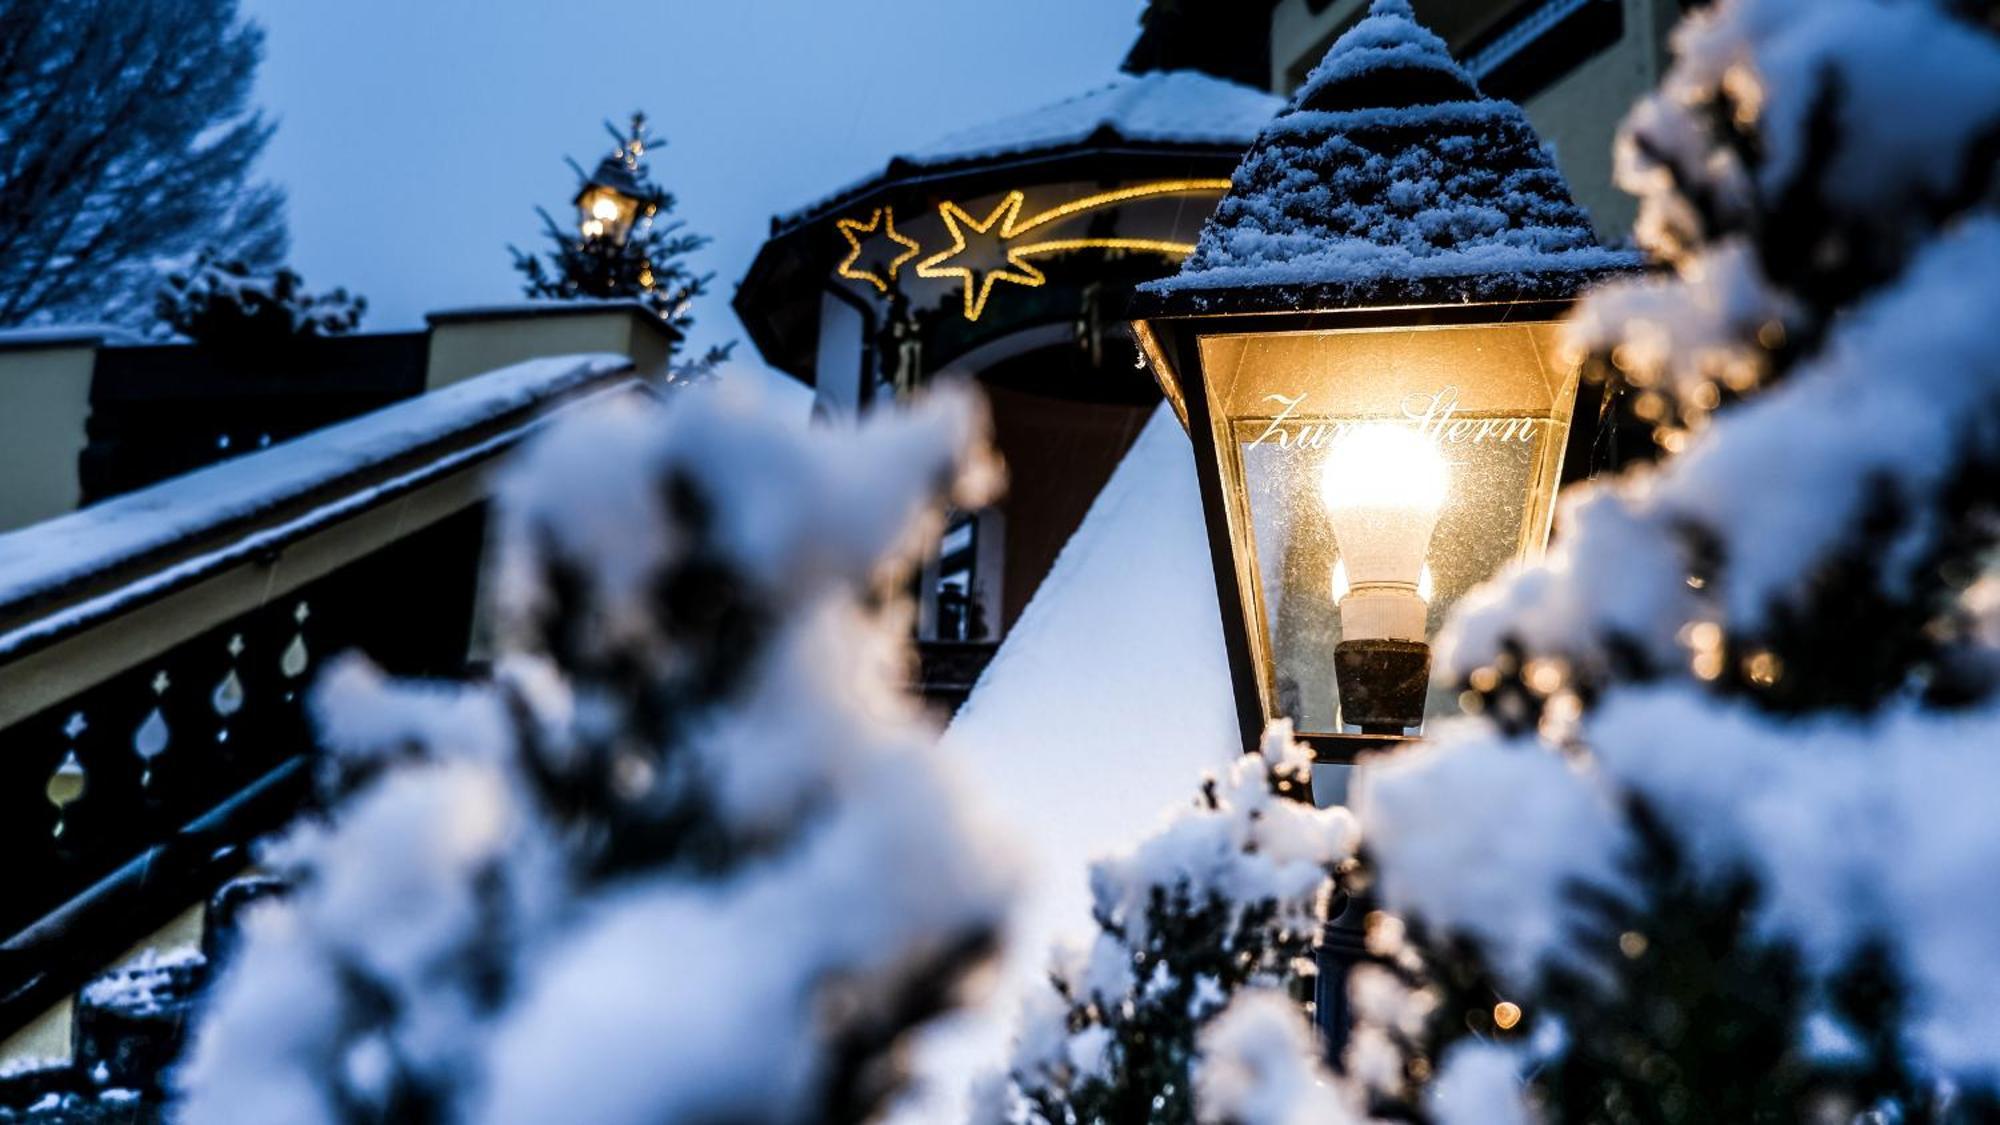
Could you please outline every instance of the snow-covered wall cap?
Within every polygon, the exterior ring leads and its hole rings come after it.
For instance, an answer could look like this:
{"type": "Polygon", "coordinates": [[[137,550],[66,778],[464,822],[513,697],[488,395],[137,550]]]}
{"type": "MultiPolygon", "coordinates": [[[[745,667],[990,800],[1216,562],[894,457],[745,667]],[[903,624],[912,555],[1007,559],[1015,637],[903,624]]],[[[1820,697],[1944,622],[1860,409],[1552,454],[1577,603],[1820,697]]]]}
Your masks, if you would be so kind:
{"type": "MultiPolygon", "coordinates": [[[[555,300],[534,300],[458,307],[435,310],[425,314],[426,323],[433,324],[486,320],[575,316],[622,310],[638,313],[656,321],[660,319],[644,302],[632,297],[586,298],[555,300]]],[[[672,327],[661,321],[663,327],[672,327]]]]}
{"type": "Polygon", "coordinates": [[[0,329],[0,350],[51,348],[61,346],[72,347],[145,343],[144,339],[120,326],[95,323],[74,323],[0,329]]]}
{"type": "Polygon", "coordinates": [[[1523,112],[1512,102],[1486,97],[1439,37],[1417,23],[1406,0],[1375,0],[1367,15],[1335,42],[1283,112],[1266,127],[1235,174],[1232,186],[1178,275],[1142,286],[1134,311],[1140,315],[1568,297],[1594,276],[1638,266],[1636,255],[1603,248],[1523,112]]]}

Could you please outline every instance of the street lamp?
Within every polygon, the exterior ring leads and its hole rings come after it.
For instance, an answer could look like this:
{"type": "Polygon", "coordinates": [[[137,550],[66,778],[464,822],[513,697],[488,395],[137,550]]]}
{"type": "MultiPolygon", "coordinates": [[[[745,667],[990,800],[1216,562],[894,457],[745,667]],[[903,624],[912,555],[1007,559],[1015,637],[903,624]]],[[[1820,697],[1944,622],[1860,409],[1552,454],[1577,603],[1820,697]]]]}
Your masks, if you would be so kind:
{"type": "Polygon", "coordinates": [[[1240,721],[1249,746],[1271,720],[1286,716],[1326,762],[1412,734],[1454,702],[1449,688],[1430,686],[1430,646],[1447,611],[1469,588],[1545,546],[1578,393],[1577,365],[1563,354],[1556,323],[1584,283],[1630,264],[1628,256],[1601,248],[1517,106],[1484,97],[1438,39],[1415,23],[1404,0],[1377,0],[1367,17],[1341,39],[1253,148],[1180,274],[1144,288],[1134,304],[1136,340],[1193,442],[1240,721]]]}
{"type": "Polygon", "coordinates": [[[1547,536],[1577,389],[1577,369],[1558,358],[1557,302],[1541,301],[1235,314],[1155,315],[1135,325],[1158,378],[1185,413],[1198,462],[1219,593],[1236,611],[1224,616],[1247,727],[1288,716],[1302,735],[1412,734],[1442,700],[1429,700],[1430,643],[1445,612],[1464,593],[1510,560],[1538,552],[1547,536]]]}
{"type": "Polygon", "coordinates": [[[586,178],[573,201],[578,211],[579,234],[586,240],[609,239],[614,245],[623,245],[635,223],[641,218],[652,215],[655,205],[622,152],[604,158],[590,176],[586,178]]]}

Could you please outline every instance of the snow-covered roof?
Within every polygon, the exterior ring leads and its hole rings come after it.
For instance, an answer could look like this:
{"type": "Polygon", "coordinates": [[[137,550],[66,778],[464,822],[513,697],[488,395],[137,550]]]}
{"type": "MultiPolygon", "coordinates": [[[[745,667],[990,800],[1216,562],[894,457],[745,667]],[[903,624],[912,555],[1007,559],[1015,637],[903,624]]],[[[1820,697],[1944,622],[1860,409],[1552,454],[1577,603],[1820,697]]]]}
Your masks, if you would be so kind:
{"type": "Polygon", "coordinates": [[[1375,0],[1368,14],[1336,42],[1284,111],[1265,128],[1179,275],[1143,286],[1158,311],[1294,307],[1303,302],[1371,303],[1411,299],[1456,301],[1570,295],[1584,277],[1637,265],[1634,255],[1598,246],[1592,227],[1518,105],[1486,96],[1440,38],[1417,23],[1406,0],[1375,0]]]}
{"type": "Polygon", "coordinates": [[[883,180],[984,161],[1066,149],[1090,142],[1129,146],[1245,148],[1285,103],[1275,95],[1195,71],[1167,71],[1121,76],[1104,85],[1042,107],[957,131],[932,143],[891,158],[885,173],[851,184],[807,208],[778,220],[781,226],[810,218],[832,201],[845,199],[883,180]]]}
{"type": "Polygon", "coordinates": [[[1248,146],[1284,103],[1275,95],[1195,71],[1169,71],[1122,77],[1105,85],[1037,109],[962,130],[899,158],[910,165],[930,166],[1079,143],[1094,137],[1144,143],[1248,146]]]}

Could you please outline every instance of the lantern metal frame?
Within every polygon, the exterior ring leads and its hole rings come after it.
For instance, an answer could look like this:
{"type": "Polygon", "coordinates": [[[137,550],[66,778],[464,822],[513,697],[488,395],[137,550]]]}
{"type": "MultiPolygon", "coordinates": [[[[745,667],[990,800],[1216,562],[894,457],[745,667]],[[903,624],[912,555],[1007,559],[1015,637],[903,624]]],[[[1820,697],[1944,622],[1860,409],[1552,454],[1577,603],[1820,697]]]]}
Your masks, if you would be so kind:
{"type": "MultiPolygon", "coordinates": [[[[1553,322],[1562,319],[1575,304],[1575,296],[1499,301],[1317,308],[1303,311],[1267,311],[1270,305],[1234,294],[1237,311],[1148,311],[1131,322],[1137,345],[1189,437],[1193,451],[1235,705],[1246,750],[1257,747],[1268,720],[1265,688],[1259,673],[1258,650],[1251,637],[1251,610],[1261,605],[1261,593],[1244,590],[1240,565],[1243,549],[1232,530],[1229,499],[1199,345],[1202,337],[1233,334],[1272,335],[1364,329],[1422,329],[1553,322]]],[[[1595,429],[1581,423],[1597,410],[1602,391],[1572,378],[1576,396],[1552,495],[1564,484],[1587,475],[1595,429]]],[[[1421,736],[1371,733],[1298,732],[1295,737],[1323,764],[1352,764],[1362,756],[1417,741],[1421,736]]]]}

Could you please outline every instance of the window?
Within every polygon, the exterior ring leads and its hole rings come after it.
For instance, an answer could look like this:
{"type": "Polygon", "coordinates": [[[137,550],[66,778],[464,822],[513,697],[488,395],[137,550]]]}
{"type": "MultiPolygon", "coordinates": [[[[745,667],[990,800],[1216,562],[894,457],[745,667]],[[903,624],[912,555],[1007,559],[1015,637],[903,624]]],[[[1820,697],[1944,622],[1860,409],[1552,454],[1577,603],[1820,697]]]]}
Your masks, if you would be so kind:
{"type": "Polygon", "coordinates": [[[977,567],[978,522],[976,516],[960,514],[949,526],[941,542],[938,575],[935,585],[936,613],[936,640],[965,641],[983,638],[986,631],[975,578],[977,567]]]}
{"type": "Polygon", "coordinates": [[[933,557],[925,567],[919,581],[920,612],[918,626],[919,638],[926,641],[973,642],[997,639],[989,600],[999,588],[999,511],[976,513],[953,513],[933,557]]]}

